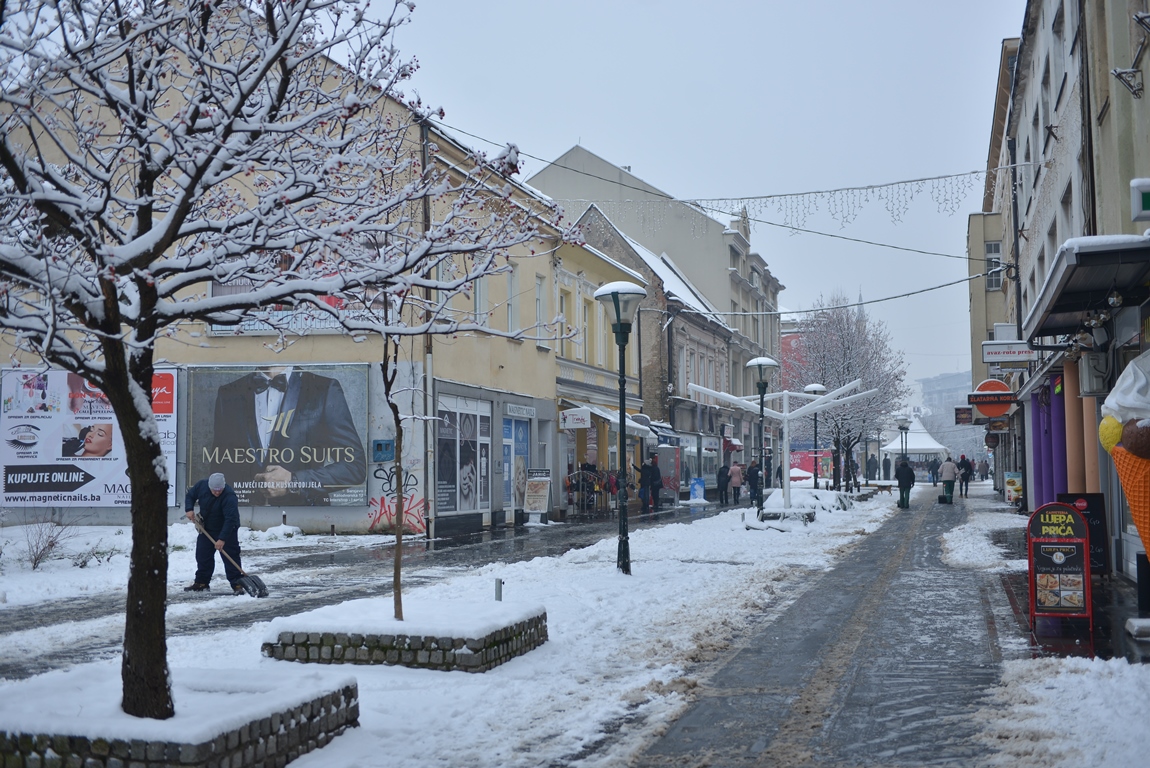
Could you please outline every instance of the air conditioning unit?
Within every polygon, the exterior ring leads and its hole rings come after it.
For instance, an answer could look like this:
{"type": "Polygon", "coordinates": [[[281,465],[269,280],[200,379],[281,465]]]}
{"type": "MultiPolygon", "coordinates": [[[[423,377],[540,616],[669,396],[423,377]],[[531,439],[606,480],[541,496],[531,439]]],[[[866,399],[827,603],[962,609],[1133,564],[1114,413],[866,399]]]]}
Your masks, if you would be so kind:
{"type": "Polygon", "coordinates": [[[1080,395],[1085,396],[1106,396],[1109,391],[1109,370],[1110,366],[1107,353],[1101,352],[1083,352],[1078,362],[1080,395]]]}

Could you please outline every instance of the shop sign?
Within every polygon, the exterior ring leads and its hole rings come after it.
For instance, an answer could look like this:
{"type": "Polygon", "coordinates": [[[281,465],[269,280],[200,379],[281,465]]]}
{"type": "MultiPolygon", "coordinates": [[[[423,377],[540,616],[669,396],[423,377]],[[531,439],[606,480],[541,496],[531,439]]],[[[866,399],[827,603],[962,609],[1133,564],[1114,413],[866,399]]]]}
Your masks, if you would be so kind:
{"type": "Polygon", "coordinates": [[[989,448],[993,449],[998,447],[1000,439],[997,434],[991,434],[989,433],[985,435],[984,444],[989,448]]]}
{"type": "Polygon", "coordinates": [[[1085,520],[1072,505],[1055,502],[1041,506],[1031,516],[1028,523],[1028,572],[1031,630],[1036,616],[1084,617],[1092,620],[1089,544],[1089,532],[1085,520]]]}
{"type": "Polygon", "coordinates": [[[720,449],[720,438],[716,436],[702,436],[702,451],[707,452],[718,453],[720,449]]]}
{"type": "Polygon", "coordinates": [[[977,386],[974,392],[968,394],[967,399],[969,405],[975,406],[981,415],[988,418],[1002,417],[1007,414],[1011,406],[1016,403],[1016,395],[1005,382],[995,379],[986,379],[977,386]]]}
{"type": "Polygon", "coordinates": [[[982,362],[996,364],[1002,367],[1024,367],[1030,362],[1038,361],[1038,352],[1030,348],[1026,342],[1022,341],[1010,340],[1012,341],[985,341],[981,343],[982,351],[982,362]]]}
{"type": "Polygon", "coordinates": [[[994,418],[986,421],[988,432],[997,433],[1005,433],[1009,431],[1009,420],[1004,418],[994,418]]]}
{"type": "Polygon", "coordinates": [[[533,407],[510,403],[505,403],[505,415],[525,419],[532,419],[536,418],[536,409],[533,407]]]}
{"type": "Polygon", "coordinates": [[[973,408],[970,406],[956,406],[954,410],[955,412],[955,425],[968,425],[973,424],[974,419],[973,412],[973,408]]]}
{"type": "Polygon", "coordinates": [[[574,408],[560,412],[560,429],[582,429],[591,427],[591,411],[587,408],[574,408]]]}

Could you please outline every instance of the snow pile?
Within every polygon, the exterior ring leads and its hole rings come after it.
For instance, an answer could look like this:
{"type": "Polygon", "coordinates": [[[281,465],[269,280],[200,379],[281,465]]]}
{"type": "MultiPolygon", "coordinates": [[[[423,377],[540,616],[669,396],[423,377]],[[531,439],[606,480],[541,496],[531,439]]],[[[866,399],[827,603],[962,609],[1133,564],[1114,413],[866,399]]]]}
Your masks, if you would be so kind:
{"type": "Polygon", "coordinates": [[[949,531],[943,535],[943,560],[950,566],[996,572],[1013,571],[1025,571],[1029,567],[1025,558],[1007,560],[1003,548],[993,543],[990,536],[994,531],[1026,528],[1028,520],[1027,516],[1004,512],[974,512],[969,515],[968,522],[949,531]]]}

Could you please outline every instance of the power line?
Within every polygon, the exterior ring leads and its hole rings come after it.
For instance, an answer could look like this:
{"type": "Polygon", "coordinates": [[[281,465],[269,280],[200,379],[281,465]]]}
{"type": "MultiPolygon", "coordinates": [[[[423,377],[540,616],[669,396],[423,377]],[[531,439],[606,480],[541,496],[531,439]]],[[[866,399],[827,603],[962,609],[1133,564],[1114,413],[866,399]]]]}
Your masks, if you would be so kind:
{"type": "MultiPolygon", "coordinates": [[[[657,197],[667,202],[675,202],[736,218],[743,214],[727,211],[710,204],[721,198],[679,199],[648,186],[641,187],[547,160],[520,150],[519,155],[578,174],[657,197]]],[[[985,171],[969,171],[955,174],[950,174],[871,185],[808,192],[723,198],[724,201],[733,202],[759,201],[854,192],[866,192],[903,185],[924,184],[928,182],[956,178],[962,178],[985,174],[985,171]]],[[[907,247],[819,231],[748,216],[748,221],[802,233],[917,254],[937,256],[959,260],[980,262],[984,259],[907,247]]],[[[460,128],[437,121],[443,127],[500,148],[504,145],[460,128]]],[[[620,203],[616,200],[608,201],[580,200],[589,203],[620,203]]],[[[1007,170],[1011,166],[1000,166],[992,171],[1007,170]]]]}

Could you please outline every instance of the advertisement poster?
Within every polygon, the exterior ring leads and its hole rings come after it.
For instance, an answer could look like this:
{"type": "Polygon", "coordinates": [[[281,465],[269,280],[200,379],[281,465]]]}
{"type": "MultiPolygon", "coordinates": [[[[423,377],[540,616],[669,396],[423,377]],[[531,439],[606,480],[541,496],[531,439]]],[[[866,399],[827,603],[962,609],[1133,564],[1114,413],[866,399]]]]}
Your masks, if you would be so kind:
{"type": "Polygon", "coordinates": [[[457,475],[457,461],[456,450],[458,442],[458,429],[456,425],[457,413],[439,409],[437,423],[437,448],[436,501],[439,513],[455,512],[458,492],[457,475]]]}
{"type": "Polygon", "coordinates": [[[1005,496],[1005,500],[1009,503],[1017,502],[1021,500],[1022,492],[1022,472],[1004,472],[1005,496]]]}
{"type": "Polygon", "coordinates": [[[1056,502],[1044,505],[1033,513],[1028,524],[1029,571],[1031,602],[1031,615],[1090,615],[1090,575],[1087,524],[1074,508],[1066,504],[1056,502]]]}
{"type": "Polygon", "coordinates": [[[188,468],[189,483],[222,471],[243,506],[366,506],[367,445],[357,425],[367,424],[368,368],[364,365],[336,366],[246,366],[194,367],[189,369],[188,468]]]}
{"type": "Polygon", "coordinates": [[[544,517],[550,512],[550,496],[551,474],[549,469],[528,469],[525,493],[524,512],[530,515],[544,517]]]}
{"type": "MultiPolygon", "coordinates": [[[[99,507],[129,506],[132,498],[123,443],[112,407],[103,394],[78,375],[62,371],[30,371],[10,368],[2,372],[0,426],[5,438],[0,447],[4,478],[3,499],[4,506],[99,507]]],[[[153,405],[169,478],[176,477],[176,376],[174,370],[156,370],[153,379],[153,405]]],[[[168,506],[175,506],[175,488],[169,487],[168,506]]]]}

